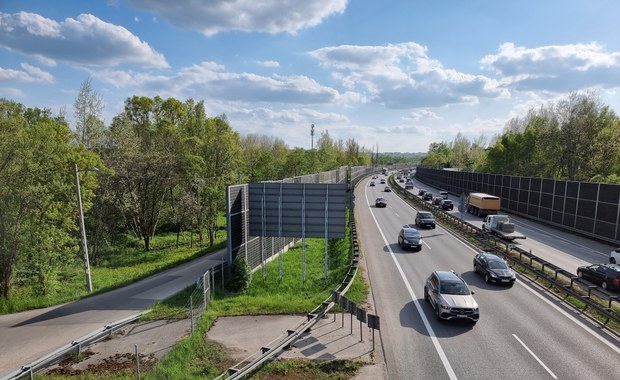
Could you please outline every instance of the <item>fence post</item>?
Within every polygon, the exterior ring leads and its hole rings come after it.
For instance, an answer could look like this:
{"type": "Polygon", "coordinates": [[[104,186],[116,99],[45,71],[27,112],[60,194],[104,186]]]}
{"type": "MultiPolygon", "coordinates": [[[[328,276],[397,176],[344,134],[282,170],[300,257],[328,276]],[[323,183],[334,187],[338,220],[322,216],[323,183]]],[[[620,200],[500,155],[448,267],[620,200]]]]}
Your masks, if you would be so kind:
{"type": "Polygon", "coordinates": [[[194,324],[193,307],[193,299],[191,295],[190,298],[190,316],[191,326],[190,331],[192,336],[194,332],[194,324]]]}
{"type": "Polygon", "coordinates": [[[203,273],[202,284],[203,305],[202,310],[205,311],[206,309],[207,300],[206,295],[206,291],[207,287],[206,282],[208,274],[208,271],[203,273]]]}
{"type": "Polygon", "coordinates": [[[135,345],[136,367],[137,365],[137,380],[140,380],[140,360],[138,350],[138,345],[135,345]]]}

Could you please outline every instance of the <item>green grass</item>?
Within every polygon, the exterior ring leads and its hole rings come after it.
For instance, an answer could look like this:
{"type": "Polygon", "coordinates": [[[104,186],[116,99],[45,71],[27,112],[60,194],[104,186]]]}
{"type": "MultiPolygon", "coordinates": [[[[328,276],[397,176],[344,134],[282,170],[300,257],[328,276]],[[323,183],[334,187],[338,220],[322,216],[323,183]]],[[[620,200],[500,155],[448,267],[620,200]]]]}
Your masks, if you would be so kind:
{"type": "MultiPolygon", "coordinates": [[[[240,293],[232,294],[223,289],[216,290],[193,335],[183,338],[164,359],[152,369],[141,374],[143,379],[193,379],[214,378],[237,363],[227,353],[225,347],[205,339],[207,332],[219,316],[271,314],[304,314],[314,309],[331,296],[332,292],[337,289],[348,271],[353,256],[349,228],[344,239],[330,239],[328,244],[329,258],[329,270],[326,278],[324,271],[324,253],[325,247],[323,239],[306,239],[306,281],[303,280],[301,243],[291,248],[281,256],[282,279],[279,279],[280,258],[276,258],[267,264],[265,278],[260,267],[253,273],[249,289],[240,293]]],[[[279,360],[269,364],[253,375],[252,379],[270,379],[289,378],[294,373],[300,375],[294,378],[350,379],[363,363],[352,361],[315,362],[304,360],[279,360]]],[[[155,305],[144,318],[155,319],[186,318],[188,313],[187,302],[194,288],[189,287],[178,294],[155,305]]],[[[66,377],[37,374],[36,378],[71,379],[135,379],[135,372],[127,371],[108,375],[100,373],[66,377]]],[[[359,304],[366,303],[369,290],[358,273],[346,297],[359,304]]],[[[193,255],[189,250],[181,249],[163,248],[157,253],[167,257],[169,251],[177,251],[176,258],[182,258],[193,255]]],[[[131,266],[115,266],[128,275],[138,270],[131,266]]],[[[157,263],[147,263],[152,271],[168,262],[163,260],[157,263]]],[[[108,285],[99,283],[101,289],[108,285]]]]}
{"type": "MultiPolygon", "coordinates": [[[[13,289],[9,299],[0,298],[0,315],[56,305],[76,300],[127,285],[136,281],[217,250],[225,248],[227,239],[225,229],[219,231],[214,246],[199,248],[196,242],[191,248],[189,242],[190,233],[184,233],[179,248],[176,248],[176,233],[169,233],[157,235],[153,238],[150,252],[145,252],[142,244],[138,239],[126,237],[122,246],[118,246],[107,252],[99,265],[91,267],[91,275],[93,287],[93,293],[89,295],[85,288],[85,274],[82,266],[66,268],[61,278],[62,284],[53,294],[42,296],[35,294],[30,286],[17,287],[13,289]]],[[[226,220],[221,220],[219,224],[223,224],[226,220]]],[[[195,233],[193,239],[198,239],[195,233]]]]}
{"type": "MultiPolygon", "coordinates": [[[[324,273],[324,239],[306,239],[306,282],[303,281],[302,260],[302,249],[300,245],[294,247],[282,256],[282,280],[279,282],[279,258],[268,263],[265,279],[261,267],[253,273],[250,289],[238,294],[229,294],[221,291],[216,293],[203,316],[194,335],[186,338],[171,351],[161,363],[145,376],[146,379],[187,379],[214,378],[236,363],[227,356],[224,348],[205,339],[206,332],[219,316],[270,314],[286,314],[307,313],[329,298],[334,289],[338,287],[348,270],[352,256],[350,237],[347,232],[347,238],[329,241],[330,270],[326,279],[324,273]]],[[[268,365],[252,376],[253,379],[270,379],[289,378],[293,374],[298,374],[300,379],[312,379],[316,378],[343,379],[351,378],[362,364],[352,361],[315,362],[304,360],[279,360],[268,365]]],[[[346,297],[357,303],[366,303],[369,289],[357,275],[346,297]]],[[[187,304],[181,298],[175,303],[168,299],[154,307],[153,313],[174,313],[175,307],[179,312],[187,304]]]]}

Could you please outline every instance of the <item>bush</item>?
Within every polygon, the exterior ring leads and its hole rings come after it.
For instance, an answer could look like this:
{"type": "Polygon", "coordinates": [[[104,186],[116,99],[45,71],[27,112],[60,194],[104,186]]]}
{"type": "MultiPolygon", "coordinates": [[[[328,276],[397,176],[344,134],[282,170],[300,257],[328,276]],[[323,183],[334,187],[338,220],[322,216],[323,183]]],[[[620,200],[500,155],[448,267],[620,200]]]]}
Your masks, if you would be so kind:
{"type": "Polygon", "coordinates": [[[231,278],[229,284],[229,289],[234,292],[240,292],[244,291],[248,289],[251,281],[251,269],[244,257],[238,256],[240,257],[235,258],[231,267],[231,278]]]}

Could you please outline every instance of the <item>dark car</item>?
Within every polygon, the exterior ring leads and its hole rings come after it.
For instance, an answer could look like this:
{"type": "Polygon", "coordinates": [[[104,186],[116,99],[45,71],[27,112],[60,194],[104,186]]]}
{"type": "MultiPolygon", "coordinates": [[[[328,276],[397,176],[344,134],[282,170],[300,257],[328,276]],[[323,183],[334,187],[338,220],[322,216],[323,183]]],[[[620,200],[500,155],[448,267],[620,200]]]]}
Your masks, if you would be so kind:
{"type": "Polygon", "coordinates": [[[435,221],[434,217],[431,212],[425,211],[418,211],[415,218],[415,223],[418,227],[423,228],[421,227],[426,227],[434,229],[435,227],[435,221]]]}
{"type": "Polygon", "coordinates": [[[404,183],[405,181],[405,179],[401,177],[402,178],[398,179],[399,184],[400,183],[404,183]]]}
{"type": "Polygon", "coordinates": [[[609,289],[620,290],[620,264],[593,264],[588,266],[582,266],[577,269],[577,273],[578,277],[582,278],[598,285],[605,289],[609,289]]]}
{"type": "Polygon", "coordinates": [[[413,183],[411,182],[407,182],[405,186],[406,191],[407,190],[411,189],[411,191],[414,187],[413,183]]]}
{"type": "Polygon", "coordinates": [[[423,196],[426,192],[426,190],[424,189],[419,189],[418,191],[418,195],[423,196]]]}
{"type": "Polygon", "coordinates": [[[511,286],[515,283],[516,277],[514,272],[505,260],[496,255],[490,253],[482,252],[476,255],[473,260],[473,266],[474,272],[480,274],[484,279],[486,283],[492,283],[503,284],[511,286]]]}
{"type": "Polygon", "coordinates": [[[465,281],[453,271],[435,271],[427,279],[424,286],[424,299],[432,305],[438,320],[445,319],[468,319],[476,323],[480,318],[479,307],[473,296],[474,292],[470,290],[465,281]]]}
{"type": "Polygon", "coordinates": [[[387,200],[384,198],[380,197],[376,199],[375,203],[375,207],[386,207],[387,205],[387,200]]]}
{"type": "Polygon", "coordinates": [[[373,187],[376,186],[374,181],[371,181],[369,185],[369,186],[373,187]]]}
{"type": "Polygon", "coordinates": [[[432,193],[427,191],[422,196],[423,200],[428,201],[432,201],[433,197],[433,195],[432,193]]]}
{"type": "Polygon", "coordinates": [[[390,187],[388,186],[387,185],[384,189],[384,192],[390,192],[392,191],[390,187]]]}
{"type": "Polygon", "coordinates": [[[453,210],[454,206],[453,202],[451,200],[447,199],[443,199],[440,204],[440,208],[443,210],[453,210]]]}
{"type": "Polygon", "coordinates": [[[405,249],[405,248],[421,250],[422,246],[422,240],[420,232],[414,227],[416,225],[408,224],[403,226],[399,233],[398,239],[398,243],[401,248],[405,249]]]}

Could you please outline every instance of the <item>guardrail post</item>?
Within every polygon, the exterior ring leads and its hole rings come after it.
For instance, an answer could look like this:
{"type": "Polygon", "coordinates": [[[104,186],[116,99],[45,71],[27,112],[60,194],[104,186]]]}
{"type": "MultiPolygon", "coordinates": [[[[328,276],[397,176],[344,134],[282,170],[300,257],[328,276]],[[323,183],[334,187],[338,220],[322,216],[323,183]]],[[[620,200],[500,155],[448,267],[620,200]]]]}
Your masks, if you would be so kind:
{"type": "Polygon", "coordinates": [[[614,295],[613,296],[609,296],[609,308],[611,311],[612,307],[612,301],[617,301],[619,297],[614,295]]]}

